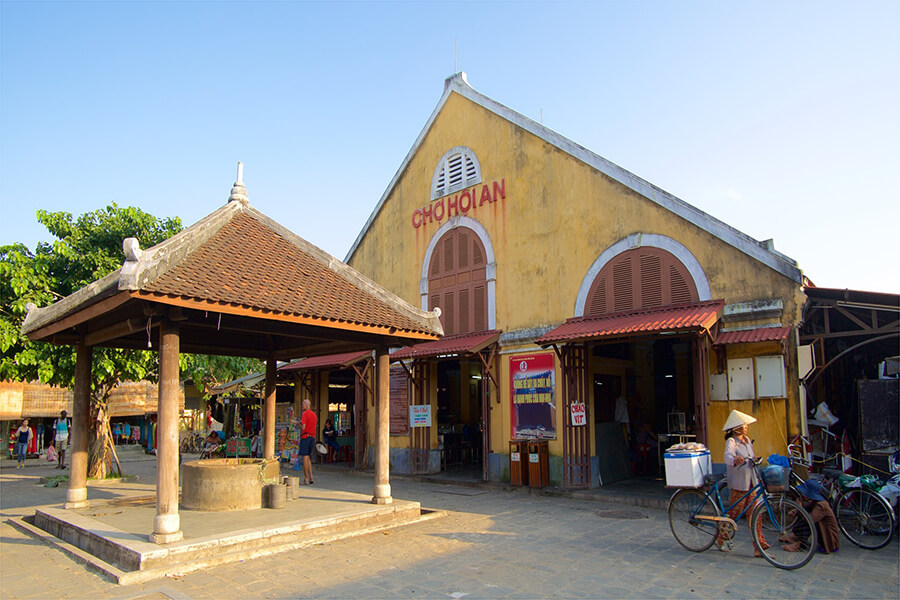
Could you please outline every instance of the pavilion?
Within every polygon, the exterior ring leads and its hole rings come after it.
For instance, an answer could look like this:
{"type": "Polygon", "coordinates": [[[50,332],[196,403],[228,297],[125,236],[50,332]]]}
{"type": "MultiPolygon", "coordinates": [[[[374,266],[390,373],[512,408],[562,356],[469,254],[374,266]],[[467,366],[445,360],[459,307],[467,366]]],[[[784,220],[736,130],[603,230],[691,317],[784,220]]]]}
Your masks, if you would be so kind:
{"type": "Polygon", "coordinates": [[[154,247],[142,250],[134,237],[124,240],[125,261],[121,268],[44,309],[31,305],[21,331],[31,340],[76,347],[71,467],[66,509],[87,507],[87,450],[93,347],[154,350],[159,353],[158,461],[156,515],[150,541],[164,545],[183,539],[178,508],[178,425],[179,353],[188,353],[253,357],[267,361],[264,409],[264,459],[274,459],[276,361],[356,351],[374,351],[376,372],[376,419],[374,504],[392,503],[389,473],[389,348],[438,339],[443,333],[438,311],[421,311],[264,215],[249,205],[239,162],[238,175],[226,204],[200,221],[154,247]]]}

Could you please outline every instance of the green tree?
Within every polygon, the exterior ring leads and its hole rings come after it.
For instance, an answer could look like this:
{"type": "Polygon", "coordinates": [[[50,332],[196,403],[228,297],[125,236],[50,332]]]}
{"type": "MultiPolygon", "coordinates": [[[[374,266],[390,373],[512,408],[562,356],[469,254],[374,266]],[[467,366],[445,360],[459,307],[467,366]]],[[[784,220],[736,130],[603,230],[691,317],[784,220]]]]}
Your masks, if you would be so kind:
{"type": "MultiPolygon", "coordinates": [[[[46,306],[121,267],[124,258],[122,244],[124,238],[135,237],[144,249],[156,245],[182,229],[179,218],[159,219],[136,208],[113,205],[73,218],[70,213],[38,211],[37,218],[56,239],[53,243],[41,242],[33,252],[20,243],[0,247],[0,379],[40,382],[72,388],[74,382],[75,348],[31,341],[21,334],[21,326],[27,312],[26,305],[46,306]]],[[[121,382],[158,379],[158,355],[149,351],[94,348],[92,370],[91,431],[88,473],[90,477],[104,477],[112,464],[108,422],[108,402],[111,391],[121,382]]],[[[182,374],[194,377],[207,392],[212,385],[247,374],[260,363],[248,359],[182,356],[182,374]]]]}

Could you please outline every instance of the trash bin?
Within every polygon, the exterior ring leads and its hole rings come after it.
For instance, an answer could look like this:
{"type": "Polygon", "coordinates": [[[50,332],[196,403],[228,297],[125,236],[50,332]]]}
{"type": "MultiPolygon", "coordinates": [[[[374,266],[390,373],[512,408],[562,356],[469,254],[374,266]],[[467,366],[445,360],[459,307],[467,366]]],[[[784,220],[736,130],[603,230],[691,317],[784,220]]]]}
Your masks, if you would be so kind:
{"type": "Polygon", "coordinates": [[[528,478],[527,457],[527,441],[510,440],[509,445],[510,467],[510,485],[521,486],[528,484],[528,478]]]}
{"type": "Polygon", "coordinates": [[[528,479],[529,485],[533,488],[541,488],[549,486],[549,466],[548,441],[534,441],[527,444],[528,448],[528,479]]]}

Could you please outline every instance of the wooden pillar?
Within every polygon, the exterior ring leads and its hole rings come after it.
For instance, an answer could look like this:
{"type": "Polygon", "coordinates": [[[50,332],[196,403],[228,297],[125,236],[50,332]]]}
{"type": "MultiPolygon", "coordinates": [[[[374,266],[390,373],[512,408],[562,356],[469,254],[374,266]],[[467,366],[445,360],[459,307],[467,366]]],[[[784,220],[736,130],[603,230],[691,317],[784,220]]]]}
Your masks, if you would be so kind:
{"type": "Polygon", "coordinates": [[[276,360],[270,355],[267,360],[266,367],[264,416],[264,459],[273,459],[275,455],[275,425],[276,391],[276,360]]]}
{"type": "Polygon", "coordinates": [[[375,456],[374,464],[375,468],[375,482],[372,503],[377,504],[392,504],[391,489],[389,478],[389,420],[390,416],[389,377],[389,356],[387,347],[378,347],[376,351],[375,363],[376,367],[376,409],[375,456]]]}
{"type": "Polygon", "coordinates": [[[301,373],[297,372],[294,376],[293,401],[293,414],[294,418],[299,420],[300,416],[302,413],[302,400],[304,395],[303,380],[301,373]]]}
{"type": "Polygon", "coordinates": [[[81,340],[76,346],[76,360],[74,385],[73,416],[70,450],[70,474],[69,485],[66,496],[65,509],[83,508],[88,506],[86,482],[87,477],[90,413],[91,380],[92,364],[92,347],[85,345],[81,340]]]}
{"type": "Polygon", "coordinates": [[[154,520],[154,529],[149,541],[159,544],[167,544],[183,539],[183,533],[180,529],[180,516],[178,510],[179,464],[178,405],[180,376],[179,369],[180,339],[178,325],[165,319],[160,322],[159,381],[157,444],[157,514],[154,520]]]}

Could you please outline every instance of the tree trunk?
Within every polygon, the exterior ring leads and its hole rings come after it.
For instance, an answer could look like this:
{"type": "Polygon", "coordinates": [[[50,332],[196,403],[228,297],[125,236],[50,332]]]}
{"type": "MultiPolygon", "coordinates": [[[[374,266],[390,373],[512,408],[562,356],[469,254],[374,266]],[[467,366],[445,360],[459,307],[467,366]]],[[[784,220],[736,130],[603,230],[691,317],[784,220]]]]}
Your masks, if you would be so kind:
{"type": "MultiPolygon", "coordinates": [[[[91,409],[92,418],[90,422],[90,441],[88,456],[88,478],[103,479],[113,470],[113,454],[111,448],[112,439],[110,434],[109,419],[107,408],[108,404],[108,397],[94,398],[91,409]]],[[[115,465],[115,471],[121,476],[122,470],[116,458],[115,465]]]]}

